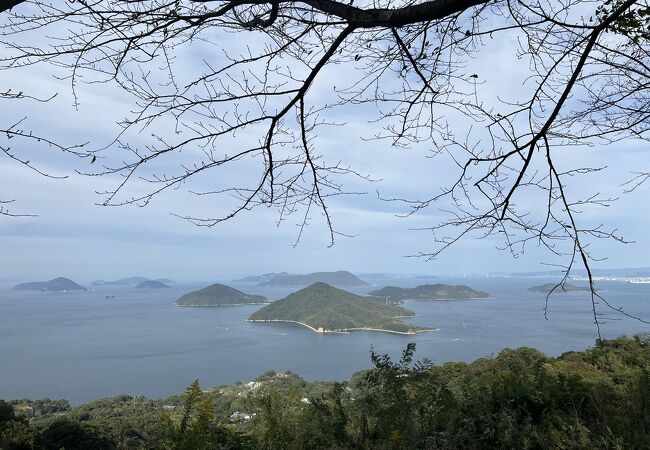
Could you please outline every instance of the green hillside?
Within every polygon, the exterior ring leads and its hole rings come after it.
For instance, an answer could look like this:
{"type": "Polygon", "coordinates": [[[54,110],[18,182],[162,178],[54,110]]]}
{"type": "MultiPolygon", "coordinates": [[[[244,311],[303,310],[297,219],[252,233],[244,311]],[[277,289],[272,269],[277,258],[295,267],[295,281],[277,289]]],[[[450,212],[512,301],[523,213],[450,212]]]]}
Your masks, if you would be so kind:
{"type": "Polygon", "coordinates": [[[650,449],[650,394],[648,374],[650,363],[650,336],[641,334],[628,339],[598,340],[594,347],[550,357],[531,348],[505,349],[495,355],[468,362],[438,364],[416,359],[415,344],[408,344],[399,359],[371,352],[372,368],[353,374],[349,380],[309,382],[292,373],[269,372],[247,382],[203,388],[196,380],[181,395],[155,400],[141,396],[119,395],[72,407],[66,400],[0,400],[0,449],[65,450],[307,450],[386,450],[437,449],[454,450],[531,449],[650,449]]]}
{"type": "Polygon", "coordinates": [[[247,304],[254,304],[267,303],[267,298],[259,295],[251,295],[225,285],[219,284],[214,284],[205,288],[191,292],[180,297],[175,303],[179,306],[200,306],[202,307],[225,306],[247,304]]]}
{"type": "Polygon", "coordinates": [[[298,322],[308,326],[318,331],[347,331],[359,329],[372,329],[410,334],[427,329],[404,322],[399,317],[415,316],[413,312],[394,305],[387,305],[370,298],[357,295],[333,287],[325,283],[316,283],[260,309],[249,317],[249,321],[279,321],[298,322]]]}
{"type": "Polygon", "coordinates": [[[411,299],[416,300],[439,300],[462,299],[481,299],[490,297],[488,293],[475,290],[465,285],[425,284],[413,288],[385,287],[381,289],[370,292],[369,295],[389,300],[396,301],[411,299]]]}

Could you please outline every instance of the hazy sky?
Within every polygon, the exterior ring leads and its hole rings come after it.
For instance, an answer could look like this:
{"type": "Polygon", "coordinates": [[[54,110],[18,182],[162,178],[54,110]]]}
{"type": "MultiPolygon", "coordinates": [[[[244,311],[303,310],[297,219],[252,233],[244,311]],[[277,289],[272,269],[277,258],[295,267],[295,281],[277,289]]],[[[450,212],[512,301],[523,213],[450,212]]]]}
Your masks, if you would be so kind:
{"type": "MultiPolygon", "coordinates": [[[[381,182],[342,179],[347,189],[368,194],[333,199],[329,207],[337,230],[355,237],[338,237],[334,246],[329,248],[329,236],[319,213],[314,213],[300,243],[296,247],[299,217],[292,217],[278,226],[277,210],[260,208],[212,228],[199,228],[169,213],[214,216],[221,206],[216,199],[193,196],[182,189],[165,193],[144,208],[129,206],[113,208],[94,205],[104,199],[95,192],[110,188],[120,181],[117,177],[91,178],[74,173],[89,169],[89,160],[79,160],[27,142],[0,138],[0,142],[48,173],[69,176],[64,180],[43,178],[5,157],[0,157],[0,200],[16,199],[11,208],[14,213],[36,213],[38,217],[13,218],[0,216],[0,278],[16,280],[45,279],[63,275],[81,280],[106,279],[135,275],[190,280],[204,280],[271,271],[304,272],[345,269],[357,272],[412,272],[434,274],[478,272],[545,270],[544,264],[558,261],[532,246],[518,259],[497,248],[502,242],[495,239],[480,240],[471,235],[433,261],[407,256],[434,250],[430,232],[412,230],[438,224],[442,214],[434,209],[406,218],[397,217],[407,211],[401,204],[379,200],[377,196],[423,198],[434,193],[450,179],[444,161],[429,158],[431,143],[406,150],[392,148],[389,142],[363,140],[375,133],[375,126],[363,109],[350,107],[337,110],[346,126],[324,130],[315,144],[330,161],[341,161],[381,182]]],[[[46,104],[31,102],[3,102],[0,108],[0,124],[9,124],[27,116],[25,127],[68,144],[89,141],[91,150],[105,145],[118,133],[116,122],[131,110],[133,99],[108,85],[79,85],[79,109],[74,109],[69,82],[56,80],[54,67],[39,65],[16,72],[0,73],[0,85],[46,97],[58,91],[58,97],[46,104]]],[[[591,243],[593,255],[609,258],[600,267],[650,266],[650,214],[647,209],[650,182],[627,196],[619,185],[628,178],[630,170],[650,170],[650,155],[645,144],[627,142],[605,148],[570,150],[557,157],[568,166],[605,165],[609,168],[572,186],[577,196],[599,191],[604,196],[621,197],[612,207],[585,211],[581,218],[589,223],[614,227],[635,244],[619,245],[605,240],[591,243]]],[[[517,52],[512,36],[485,50],[474,63],[484,83],[479,93],[487,99],[505,90],[513,95],[526,90],[521,84],[527,66],[512,56],[517,52]]],[[[316,101],[327,94],[342,76],[337,69],[324,72],[309,97],[316,101]]],[[[249,175],[247,166],[241,165],[226,174],[233,180],[249,175]]],[[[189,50],[186,59],[200,61],[207,50],[200,47],[189,50]]],[[[35,38],[31,45],[45,46],[45,38],[35,38]]],[[[130,186],[134,193],[143,187],[138,180],[130,186]]],[[[145,142],[149,135],[145,132],[137,138],[145,142]]],[[[182,64],[178,71],[194,70],[182,64]]]]}

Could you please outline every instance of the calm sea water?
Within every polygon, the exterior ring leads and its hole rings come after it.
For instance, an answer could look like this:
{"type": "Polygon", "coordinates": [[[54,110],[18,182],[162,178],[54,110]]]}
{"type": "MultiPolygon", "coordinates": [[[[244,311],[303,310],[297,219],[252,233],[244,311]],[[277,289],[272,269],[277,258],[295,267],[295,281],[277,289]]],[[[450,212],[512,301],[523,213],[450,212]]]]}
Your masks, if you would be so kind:
{"type": "MultiPolygon", "coordinates": [[[[172,289],[145,291],[124,287],[98,286],[94,292],[66,294],[10,291],[11,286],[0,286],[0,398],[66,398],[74,404],[121,393],[159,398],[179,393],[197,377],[206,386],[249,380],[271,369],[279,371],[292,370],[308,380],[342,380],[359,370],[370,367],[369,349],[397,356],[409,341],[417,344],[416,358],[428,358],[438,363],[454,360],[470,361],[479,357],[492,355],[507,347],[531,346],[554,356],[568,350],[580,350],[592,345],[597,337],[588,294],[568,293],[551,298],[547,321],[543,315],[544,295],[525,291],[528,287],[550,281],[537,279],[495,279],[433,280],[413,279],[381,280],[380,285],[413,286],[427,282],[463,283],[490,293],[492,298],[487,300],[408,302],[405,306],[417,313],[413,323],[441,328],[438,332],[406,336],[374,332],[318,335],[303,327],[286,324],[251,324],[244,321],[259,305],[216,308],[178,308],[173,303],[182,294],[209,284],[175,285],[172,289]],[[106,295],[116,295],[118,299],[107,299],[106,295]]],[[[636,285],[619,282],[602,282],[606,299],[632,313],[650,320],[650,285],[636,285]]],[[[600,330],[604,338],[650,331],[649,325],[611,313],[600,330]]],[[[274,301],[297,289],[260,287],[228,283],[245,291],[265,295],[274,301]]],[[[374,286],[353,290],[361,294],[378,287],[374,286]]]]}

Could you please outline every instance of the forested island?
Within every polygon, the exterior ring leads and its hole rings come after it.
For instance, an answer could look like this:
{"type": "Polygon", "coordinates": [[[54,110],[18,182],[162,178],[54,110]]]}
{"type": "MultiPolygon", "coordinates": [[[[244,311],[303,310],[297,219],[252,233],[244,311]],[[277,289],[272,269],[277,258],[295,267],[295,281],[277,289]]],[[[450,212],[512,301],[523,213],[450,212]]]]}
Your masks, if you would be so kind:
{"type": "Polygon", "coordinates": [[[69,279],[64,277],[58,277],[48,281],[22,283],[14,287],[13,290],[24,290],[50,292],[63,292],[88,291],[86,287],[80,285],[69,279]]]}
{"type": "Polygon", "coordinates": [[[337,271],[335,272],[318,272],[301,275],[281,275],[273,277],[268,280],[259,283],[260,286],[307,286],[319,282],[326,283],[335,286],[361,286],[369,284],[360,279],[353,274],[347,271],[337,271]]]}
{"type": "Polygon", "coordinates": [[[596,449],[603,448],[646,449],[650,440],[650,394],[648,372],[650,365],[650,336],[597,341],[593,348],[552,358],[532,348],[506,349],[495,356],[478,359],[472,363],[456,362],[434,365],[426,361],[416,362],[415,344],[409,344],[398,361],[381,354],[370,353],[371,370],[359,372],[344,382],[307,382],[294,373],[268,372],[251,381],[202,389],[197,380],[182,395],[160,400],[124,395],[101,399],[73,408],[64,400],[0,400],[0,445],[8,449],[125,450],[204,450],[405,449],[596,449]]]}
{"type": "Polygon", "coordinates": [[[489,294],[485,292],[475,290],[465,285],[426,284],[411,288],[403,288],[390,286],[370,292],[368,295],[391,301],[416,300],[441,300],[464,299],[482,299],[489,298],[489,294]]]}
{"type": "Polygon", "coordinates": [[[169,288],[169,286],[159,281],[153,280],[147,280],[139,283],[134,287],[137,289],[160,289],[169,288]]]}
{"type": "Polygon", "coordinates": [[[547,283],[545,284],[531,287],[527,289],[528,291],[548,294],[552,291],[554,293],[581,292],[589,292],[590,288],[587,286],[578,286],[567,283],[562,284],[558,285],[558,283],[547,283]]]}
{"type": "Polygon", "coordinates": [[[175,303],[179,306],[204,307],[233,306],[247,304],[261,304],[268,303],[266,297],[258,295],[252,295],[222,284],[215,283],[205,288],[188,293],[180,297],[175,303]]]}
{"type": "Polygon", "coordinates": [[[292,294],[283,299],[278,300],[253,313],[247,320],[254,322],[290,322],[300,324],[320,333],[364,330],[381,331],[408,334],[434,330],[407,323],[399,318],[415,316],[413,312],[395,305],[388,305],[370,298],[353,294],[321,282],[319,282],[292,294]]]}

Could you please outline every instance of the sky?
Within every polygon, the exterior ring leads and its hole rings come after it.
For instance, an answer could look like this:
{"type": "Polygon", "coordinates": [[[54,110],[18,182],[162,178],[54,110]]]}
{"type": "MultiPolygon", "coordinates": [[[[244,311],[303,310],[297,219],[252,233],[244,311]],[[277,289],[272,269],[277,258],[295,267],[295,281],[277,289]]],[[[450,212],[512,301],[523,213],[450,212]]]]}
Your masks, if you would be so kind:
{"type": "MultiPolygon", "coordinates": [[[[44,178],[6,157],[0,157],[0,200],[16,200],[10,206],[14,213],[36,214],[32,217],[0,217],[0,279],[23,281],[65,276],[83,281],[131,276],[166,277],[176,280],[206,280],[280,271],[299,273],[345,269],[358,273],[382,272],[431,274],[488,273],[545,270],[558,259],[533,245],[518,257],[499,249],[503,242],[497,238],[479,239],[474,235],[467,236],[433,260],[414,256],[436,249],[430,231],[418,230],[438,224],[445,214],[434,207],[408,217],[402,217],[409,210],[403,204],[381,200],[395,197],[426,198],[450,180],[450,160],[431,158],[432,142],[406,149],[393,148],[388,141],[367,141],[378,130],[368,107],[349,106],[337,109],[336,118],[346,125],[323,129],[314,143],[328,161],[341,161],[375,180],[341,179],[347,190],[366,194],[335,197],[328,205],[336,230],[349,236],[337,236],[334,245],[329,247],[329,234],[320,213],[311,214],[310,223],[298,242],[300,217],[294,215],[278,225],[278,211],[261,207],[214,227],[197,227],[173,214],[212,216],[225,209],[221,199],[191,195],[184,187],[158,195],[148,206],[106,207],[96,205],[105,199],[97,193],[111,188],[121,181],[118,176],[92,177],[77,174],[93,168],[88,159],[78,159],[29,142],[0,138],[0,146],[11,145],[13,151],[45,172],[67,178],[63,179],[44,178]]],[[[67,144],[89,141],[89,149],[99,149],[111,141],[120,129],[115,123],[132,110],[134,99],[112,85],[77,85],[79,104],[75,109],[69,81],[59,79],[62,69],[42,64],[0,74],[0,85],[43,97],[59,93],[51,102],[4,102],[0,108],[0,124],[13,123],[25,117],[25,128],[67,144]]],[[[557,157],[566,167],[606,165],[608,169],[573,182],[571,193],[581,197],[595,192],[620,199],[607,208],[586,209],[580,220],[615,228],[633,244],[624,245],[599,239],[589,244],[593,255],[607,259],[593,264],[597,267],[650,267],[650,215],[647,211],[650,182],[626,196],[621,185],[634,170],[650,170],[650,155],[646,143],[622,142],[614,146],[567,150],[557,157]]],[[[515,57],[516,39],[511,36],[482,50],[465,70],[479,72],[483,83],[478,94],[487,99],[506,94],[515,97],[530,88],[523,85],[527,67],[515,57]]],[[[193,74],[216,47],[236,45],[237,35],[209,45],[191,47],[181,57],[178,76],[193,74]]],[[[309,94],[314,103],[331,96],[332,88],[355,69],[338,67],[325,70],[309,94]]],[[[255,167],[245,162],[218,173],[209,173],[194,186],[208,186],[215,180],[226,182],[250,177],[255,167]]],[[[168,158],[156,169],[171,170],[182,161],[168,158]]],[[[47,46],[46,36],[30,36],[30,45],[47,46]]],[[[132,137],[135,143],[146,143],[151,137],[148,130],[132,137]]],[[[137,179],[129,185],[130,192],[139,192],[148,186],[137,179]]],[[[102,163],[120,160],[119,150],[114,150],[102,163]]],[[[161,126],[157,130],[173,139],[173,130],[161,126]]],[[[262,44],[253,37],[245,43],[254,47],[262,44]]],[[[531,198],[530,209],[540,208],[531,198]]]]}

